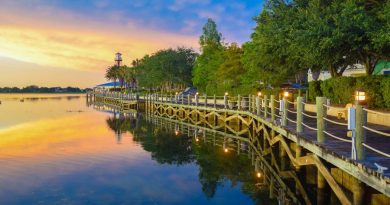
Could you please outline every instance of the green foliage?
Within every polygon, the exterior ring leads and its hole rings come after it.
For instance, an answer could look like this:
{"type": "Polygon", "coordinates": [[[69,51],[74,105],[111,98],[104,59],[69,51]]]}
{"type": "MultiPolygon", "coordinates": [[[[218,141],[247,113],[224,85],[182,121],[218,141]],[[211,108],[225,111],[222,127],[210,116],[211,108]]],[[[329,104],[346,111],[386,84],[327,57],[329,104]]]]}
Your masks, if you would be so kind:
{"type": "Polygon", "coordinates": [[[356,85],[355,89],[361,89],[365,90],[367,98],[368,106],[368,107],[377,108],[385,108],[387,107],[384,100],[383,95],[383,91],[381,85],[381,81],[388,78],[389,77],[379,76],[368,76],[366,77],[362,77],[356,78],[356,85]]]}
{"type": "Polygon", "coordinates": [[[178,48],[176,49],[169,49],[161,50],[151,55],[152,56],[147,55],[140,60],[134,68],[136,72],[135,75],[137,77],[140,86],[150,88],[159,88],[166,91],[168,90],[181,88],[182,90],[185,86],[189,86],[192,84],[191,79],[191,75],[194,62],[197,55],[192,49],[186,48],[178,48]]]}
{"type": "Polygon", "coordinates": [[[205,25],[204,24],[203,30],[203,34],[201,35],[199,43],[200,43],[201,47],[204,47],[208,45],[213,44],[220,45],[221,43],[221,41],[222,35],[218,32],[216,23],[215,23],[210,17],[205,25]]]}
{"type": "Polygon", "coordinates": [[[390,108],[390,79],[389,77],[382,79],[380,86],[381,84],[381,89],[384,102],[384,104],[386,108],[390,108]]]}
{"type": "Polygon", "coordinates": [[[340,104],[345,105],[345,104],[354,102],[354,92],[358,89],[362,89],[366,92],[367,100],[367,106],[373,108],[390,108],[390,78],[386,76],[366,76],[357,78],[349,77],[339,77],[333,78],[323,81],[313,81],[309,83],[309,101],[314,102],[316,96],[324,96],[330,99],[332,104],[340,104]]]}
{"type": "Polygon", "coordinates": [[[313,102],[314,102],[316,97],[323,96],[321,89],[321,82],[323,81],[311,81],[310,83],[309,81],[308,91],[309,95],[308,96],[308,101],[313,102]]]}

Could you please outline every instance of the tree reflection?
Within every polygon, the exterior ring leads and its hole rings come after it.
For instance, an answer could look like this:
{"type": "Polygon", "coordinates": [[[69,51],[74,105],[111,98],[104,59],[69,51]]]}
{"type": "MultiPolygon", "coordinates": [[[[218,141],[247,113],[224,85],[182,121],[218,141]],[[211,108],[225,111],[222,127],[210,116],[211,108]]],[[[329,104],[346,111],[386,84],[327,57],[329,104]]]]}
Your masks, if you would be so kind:
{"type": "Polygon", "coordinates": [[[120,115],[117,114],[107,119],[107,123],[110,128],[117,133],[129,132],[133,134],[133,140],[141,145],[143,149],[151,153],[152,159],[161,164],[168,164],[181,165],[195,162],[199,168],[199,173],[198,175],[202,190],[206,197],[210,199],[214,197],[218,188],[229,182],[233,186],[240,186],[242,192],[250,196],[256,204],[275,204],[274,200],[269,199],[269,191],[268,187],[261,187],[256,185],[259,181],[255,174],[254,168],[248,155],[240,154],[236,154],[233,150],[226,153],[221,147],[217,147],[210,143],[203,143],[202,140],[192,140],[192,135],[197,133],[195,128],[191,130],[191,134],[185,134],[178,132],[174,126],[160,122],[156,123],[151,123],[141,116],[135,117],[120,115]]]}
{"type": "Polygon", "coordinates": [[[161,164],[171,164],[180,165],[190,163],[195,160],[195,156],[192,149],[192,143],[191,139],[184,135],[175,136],[171,131],[169,131],[160,126],[156,126],[150,123],[147,123],[139,114],[137,118],[133,116],[127,116],[120,114],[118,118],[116,115],[107,119],[107,123],[110,128],[118,135],[125,132],[130,132],[133,136],[133,140],[139,143],[143,148],[145,150],[151,153],[152,159],[156,161],[161,164]]]}

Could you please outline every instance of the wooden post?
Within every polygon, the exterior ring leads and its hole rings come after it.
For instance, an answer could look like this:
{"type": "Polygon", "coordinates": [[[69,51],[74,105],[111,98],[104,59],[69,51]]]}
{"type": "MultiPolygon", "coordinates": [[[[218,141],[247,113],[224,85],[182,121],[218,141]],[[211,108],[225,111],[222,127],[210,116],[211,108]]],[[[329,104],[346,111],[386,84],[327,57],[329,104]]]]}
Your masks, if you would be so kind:
{"type": "Polygon", "coordinates": [[[252,95],[252,112],[255,113],[256,109],[256,99],[255,95],[252,95]]]}
{"type": "Polygon", "coordinates": [[[361,144],[365,142],[366,135],[366,132],[363,127],[364,126],[366,125],[367,121],[367,117],[366,113],[363,109],[363,106],[361,105],[356,105],[356,133],[355,144],[356,148],[357,160],[364,160],[365,158],[365,150],[363,144],[361,144]]]}
{"type": "Polygon", "coordinates": [[[216,108],[217,100],[216,99],[216,95],[214,93],[214,108],[216,108]]]}
{"type": "Polygon", "coordinates": [[[248,111],[251,112],[251,95],[248,95],[248,111]]]}
{"type": "Polygon", "coordinates": [[[187,102],[188,100],[187,104],[190,105],[191,105],[191,95],[189,93],[187,96],[187,102]]]}
{"type": "Polygon", "coordinates": [[[195,98],[195,106],[198,106],[199,98],[198,100],[198,95],[196,93],[195,98]]]}
{"type": "Polygon", "coordinates": [[[260,105],[260,98],[258,95],[256,98],[256,109],[257,115],[260,115],[261,114],[260,110],[261,112],[260,108],[261,110],[260,105]]]}
{"type": "MultiPolygon", "coordinates": [[[[266,94],[264,97],[264,118],[267,119],[268,115],[268,97],[266,94]]],[[[271,97],[272,99],[272,94],[271,97]]]]}
{"type": "Polygon", "coordinates": [[[241,108],[241,97],[242,96],[238,95],[237,102],[238,106],[238,110],[242,109],[241,108]]]}
{"type": "Polygon", "coordinates": [[[325,110],[323,105],[326,101],[326,98],[324,97],[316,97],[316,103],[317,121],[317,141],[320,143],[322,143],[326,141],[325,135],[323,131],[325,130],[325,120],[323,119],[325,116],[325,110]]]}
{"type": "Polygon", "coordinates": [[[283,114],[282,119],[282,124],[283,126],[287,126],[288,121],[287,120],[287,114],[288,116],[287,110],[288,106],[288,102],[286,97],[283,97],[283,105],[284,103],[283,108],[283,112],[282,110],[283,114]]]}
{"type": "Polygon", "coordinates": [[[271,122],[274,123],[275,121],[275,96],[273,95],[271,95],[271,106],[270,104],[271,108],[271,122]]]}
{"type": "Polygon", "coordinates": [[[205,98],[204,102],[204,106],[207,107],[208,102],[207,101],[207,94],[204,94],[204,98],[205,98]]]}
{"type": "Polygon", "coordinates": [[[224,95],[224,108],[227,109],[228,97],[227,95],[224,95]]]}
{"type": "Polygon", "coordinates": [[[297,111],[296,118],[297,116],[296,121],[297,121],[296,125],[296,129],[297,133],[301,133],[303,130],[302,124],[303,116],[302,114],[303,110],[303,98],[300,96],[298,96],[297,99],[297,111]]]}

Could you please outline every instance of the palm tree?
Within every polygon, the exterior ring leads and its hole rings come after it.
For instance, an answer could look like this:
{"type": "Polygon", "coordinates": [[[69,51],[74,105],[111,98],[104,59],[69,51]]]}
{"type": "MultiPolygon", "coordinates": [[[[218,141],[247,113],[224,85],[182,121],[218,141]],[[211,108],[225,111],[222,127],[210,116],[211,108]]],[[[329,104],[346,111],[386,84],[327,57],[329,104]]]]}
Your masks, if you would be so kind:
{"type": "Polygon", "coordinates": [[[111,66],[106,69],[106,73],[105,76],[107,80],[111,80],[114,81],[114,90],[116,87],[116,80],[118,79],[119,75],[119,67],[117,66],[111,66]]]}
{"type": "Polygon", "coordinates": [[[122,90],[124,84],[126,81],[129,68],[129,67],[125,65],[120,67],[119,66],[118,73],[118,77],[120,82],[120,86],[122,90]]]}

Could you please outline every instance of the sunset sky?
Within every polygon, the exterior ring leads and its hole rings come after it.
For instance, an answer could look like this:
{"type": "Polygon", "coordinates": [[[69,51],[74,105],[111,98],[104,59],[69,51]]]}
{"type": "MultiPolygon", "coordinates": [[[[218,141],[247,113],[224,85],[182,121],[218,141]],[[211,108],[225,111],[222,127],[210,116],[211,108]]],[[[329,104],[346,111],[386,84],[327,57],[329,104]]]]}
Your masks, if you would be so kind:
{"type": "Polygon", "coordinates": [[[114,54],[119,51],[123,54],[124,64],[129,64],[134,59],[164,48],[186,46],[198,50],[198,39],[202,31],[202,27],[210,16],[216,21],[219,29],[226,41],[242,43],[248,40],[255,25],[253,18],[259,14],[262,6],[262,0],[118,0],[0,0],[0,87],[9,86],[21,87],[34,84],[40,86],[65,86],[92,87],[97,84],[105,82],[104,75],[105,68],[113,63],[114,54]]]}

